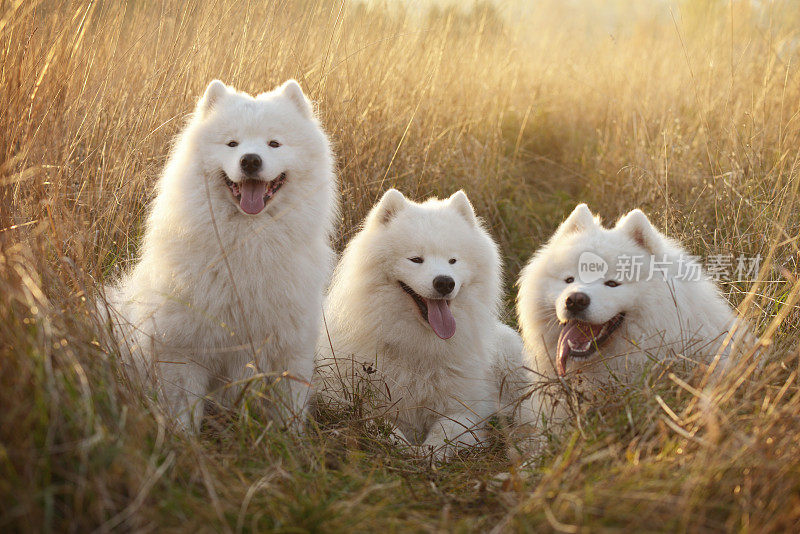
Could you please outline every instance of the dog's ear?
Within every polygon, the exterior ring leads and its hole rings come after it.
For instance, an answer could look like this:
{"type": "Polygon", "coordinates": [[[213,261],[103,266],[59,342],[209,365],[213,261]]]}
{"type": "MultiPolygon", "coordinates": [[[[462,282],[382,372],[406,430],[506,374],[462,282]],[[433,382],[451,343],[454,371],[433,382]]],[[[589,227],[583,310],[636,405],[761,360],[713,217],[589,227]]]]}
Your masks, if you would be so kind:
{"type": "Polygon", "coordinates": [[[373,208],[368,216],[368,225],[384,225],[391,221],[406,205],[406,199],[401,192],[393,188],[391,188],[384,193],[377,205],[373,208]]]}
{"type": "Polygon", "coordinates": [[[203,115],[209,112],[222,99],[228,94],[229,90],[225,84],[219,80],[216,79],[211,81],[197,105],[197,110],[203,115]]]}
{"type": "Polygon", "coordinates": [[[449,197],[449,206],[454,209],[471,224],[476,225],[477,223],[477,219],[473,207],[464,191],[460,190],[449,197]]]}
{"type": "Polygon", "coordinates": [[[304,117],[311,118],[314,116],[313,106],[303,92],[302,89],[297,81],[293,79],[288,79],[280,88],[280,93],[285,97],[291,101],[304,117]]]}
{"type": "Polygon", "coordinates": [[[598,225],[597,221],[586,204],[581,202],[561,224],[555,233],[554,238],[559,238],[563,236],[575,233],[579,233],[598,225]]]}
{"type": "Polygon", "coordinates": [[[618,230],[629,237],[637,244],[652,254],[656,254],[661,249],[662,236],[655,228],[645,214],[640,209],[634,209],[620,219],[615,226],[615,230],[618,230]]]}

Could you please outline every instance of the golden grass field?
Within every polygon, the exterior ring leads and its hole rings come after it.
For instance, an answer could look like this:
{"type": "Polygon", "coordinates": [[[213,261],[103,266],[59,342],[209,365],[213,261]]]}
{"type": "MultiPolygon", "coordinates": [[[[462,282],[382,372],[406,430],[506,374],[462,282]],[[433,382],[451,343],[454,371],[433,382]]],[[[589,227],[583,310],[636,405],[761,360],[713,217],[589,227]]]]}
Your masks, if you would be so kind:
{"type": "Polygon", "coordinates": [[[798,239],[800,235],[800,11],[793,0],[632,2],[546,0],[527,5],[402,9],[396,4],[327,1],[27,1],[0,1],[0,531],[278,531],[282,532],[618,530],[675,531],[788,531],[800,525],[800,424],[798,239]],[[564,437],[551,439],[543,456],[525,465],[507,458],[501,446],[440,467],[401,455],[351,420],[312,429],[303,440],[279,432],[246,406],[237,416],[217,416],[197,439],[173,433],[158,412],[120,376],[117,356],[104,340],[89,306],[102,282],[111,280],[135,261],[144,213],[172,140],[210,79],[219,78],[250,93],[266,90],[294,76],[314,100],[336,150],[344,209],[336,245],[340,250],[370,206],[392,185],[416,199],[464,188],[501,245],[507,272],[507,320],[513,324],[514,281],[521,266],[580,200],[610,221],[637,206],[696,254],[763,255],[762,271],[751,279],[720,286],[762,338],[764,367],[743,365],[719,384],[707,385],[700,372],[679,378],[656,372],[635,389],[579,414],[564,437]]]}

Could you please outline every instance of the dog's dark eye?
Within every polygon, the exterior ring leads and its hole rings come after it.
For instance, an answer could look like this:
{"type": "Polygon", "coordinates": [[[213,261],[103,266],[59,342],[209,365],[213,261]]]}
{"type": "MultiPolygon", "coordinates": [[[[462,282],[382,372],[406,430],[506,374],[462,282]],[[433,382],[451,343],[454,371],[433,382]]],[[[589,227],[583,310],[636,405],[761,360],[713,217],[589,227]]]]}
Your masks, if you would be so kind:
{"type": "Polygon", "coordinates": [[[281,143],[275,140],[270,140],[272,141],[269,141],[268,145],[273,148],[277,148],[281,146],[281,143]]]}
{"type": "Polygon", "coordinates": [[[234,147],[238,146],[239,143],[237,141],[233,140],[232,140],[227,143],[228,148],[229,147],[234,147]]]}
{"type": "Polygon", "coordinates": [[[609,280],[605,282],[605,285],[609,287],[617,287],[621,284],[614,280],[609,280]]]}
{"type": "Polygon", "coordinates": [[[573,276],[569,276],[571,277],[567,277],[564,281],[565,281],[565,283],[569,284],[573,283],[575,279],[574,278],[573,276]]]}
{"type": "Polygon", "coordinates": [[[424,262],[424,259],[421,257],[417,257],[419,256],[415,257],[408,258],[411,262],[415,263],[420,264],[424,262]]]}
{"type": "Polygon", "coordinates": [[[449,261],[449,264],[455,264],[457,260],[455,258],[451,258],[449,261]]]}

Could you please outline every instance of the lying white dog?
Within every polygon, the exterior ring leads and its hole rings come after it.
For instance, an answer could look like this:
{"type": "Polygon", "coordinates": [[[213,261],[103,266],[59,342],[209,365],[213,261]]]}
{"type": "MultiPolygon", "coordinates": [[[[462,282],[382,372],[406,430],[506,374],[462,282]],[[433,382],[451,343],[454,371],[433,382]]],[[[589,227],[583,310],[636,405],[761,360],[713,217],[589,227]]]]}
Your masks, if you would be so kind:
{"type": "Polygon", "coordinates": [[[521,274],[519,282],[518,315],[531,367],[537,374],[546,377],[578,376],[585,382],[603,385],[613,377],[623,380],[631,378],[645,363],[673,356],[715,355],[736,321],[736,315],[697,261],[678,244],[655,229],[643,212],[634,209],[610,229],[603,228],[585,204],[580,204],[562,224],[547,244],[536,252],[521,274]]]}
{"type": "MultiPolygon", "coordinates": [[[[366,218],[362,230],[349,242],[335,271],[325,307],[326,329],[320,336],[318,368],[322,385],[317,387],[323,401],[353,402],[354,395],[370,397],[370,415],[383,415],[395,425],[395,434],[412,445],[430,446],[439,459],[483,440],[485,424],[500,394],[492,375],[494,362],[520,360],[519,354],[506,357],[498,351],[522,351],[518,334],[500,324],[497,313],[501,288],[501,267],[498,248],[476,216],[466,195],[460,191],[445,200],[432,199],[420,204],[407,200],[398,190],[388,190],[366,218]]],[[[496,362],[494,371],[502,375],[502,365],[496,362]]]]}
{"type": "Polygon", "coordinates": [[[572,386],[590,397],[607,385],[630,383],[639,376],[649,362],[675,360],[712,362],[717,372],[727,367],[732,345],[750,337],[745,326],[738,323],[736,314],[704,272],[696,258],[689,255],[677,242],[662,235],[640,210],[632,210],[611,229],[603,228],[585,204],[580,204],[562,224],[547,244],[536,252],[520,276],[517,308],[529,366],[537,376],[533,394],[522,417],[533,433],[534,440],[541,440],[542,423],[564,421],[568,403],[561,397],[564,391],[556,378],[567,379],[572,386]]]}

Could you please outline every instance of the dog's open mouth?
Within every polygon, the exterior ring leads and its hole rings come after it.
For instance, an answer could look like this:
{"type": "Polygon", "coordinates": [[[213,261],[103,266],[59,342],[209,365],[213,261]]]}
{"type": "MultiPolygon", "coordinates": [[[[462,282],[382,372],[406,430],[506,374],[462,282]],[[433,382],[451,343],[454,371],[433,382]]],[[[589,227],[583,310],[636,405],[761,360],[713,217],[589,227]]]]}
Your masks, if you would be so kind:
{"type": "Polygon", "coordinates": [[[623,323],[625,312],[616,315],[606,322],[601,324],[593,324],[581,321],[573,320],[563,324],[558,340],[557,357],[557,374],[562,377],[566,375],[566,367],[568,358],[586,358],[590,356],[604,343],[608,340],[613,333],[623,323]]]}
{"type": "Polygon", "coordinates": [[[427,299],[419,295],[410,287],[402,281],[398,281],[401,288],[412,298],[418,309],[422,317],[431,327],[436,335],[440,338],[444,340],[451,338],[455,334],[456,328],[456,323],[450,309],[450,301],[443,299],[427,299]]]}
{"type": "Polygon", "coordinates": [[[275,194],[282,186],[286,180],[286,172],[282,173],[277,177],[269,182],[261,180],[256,180],[246,179],[239,183],[232,181],[223,170],[223,177],[234,198],[244,212],[253,215],[260,213],[275,194]]]}

